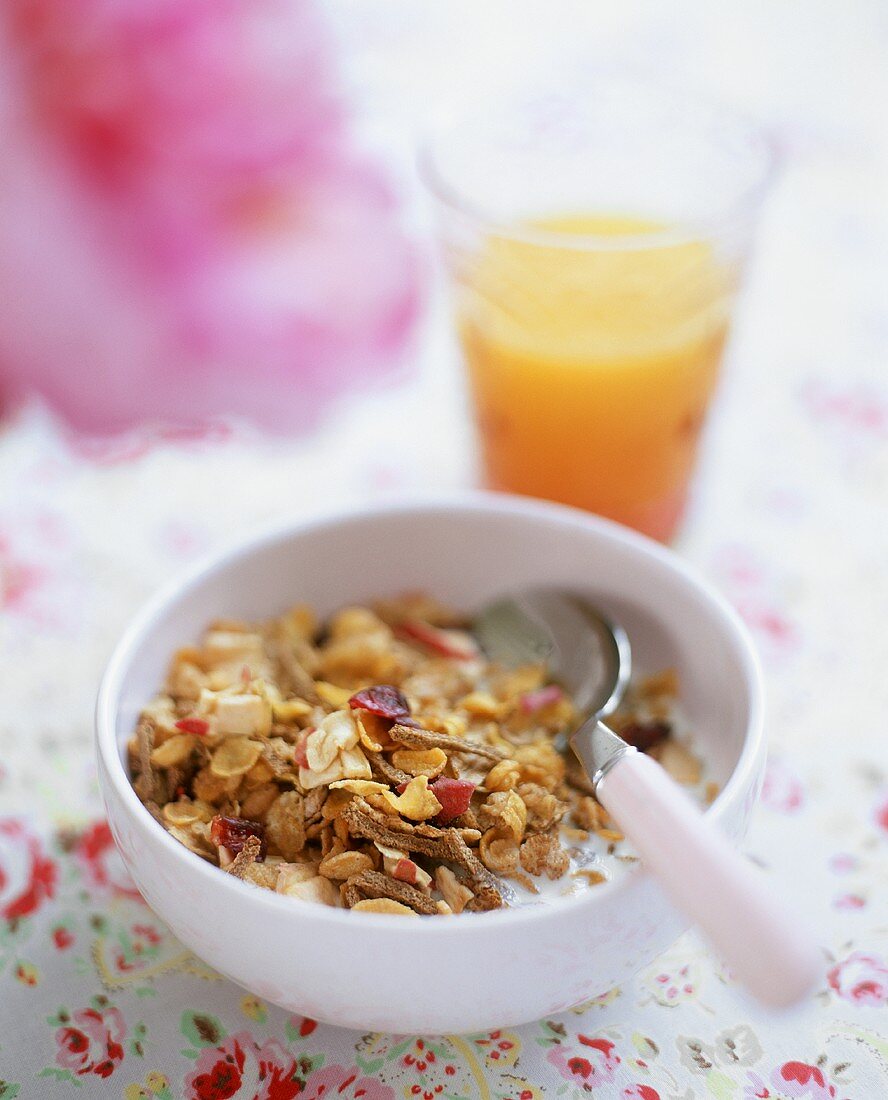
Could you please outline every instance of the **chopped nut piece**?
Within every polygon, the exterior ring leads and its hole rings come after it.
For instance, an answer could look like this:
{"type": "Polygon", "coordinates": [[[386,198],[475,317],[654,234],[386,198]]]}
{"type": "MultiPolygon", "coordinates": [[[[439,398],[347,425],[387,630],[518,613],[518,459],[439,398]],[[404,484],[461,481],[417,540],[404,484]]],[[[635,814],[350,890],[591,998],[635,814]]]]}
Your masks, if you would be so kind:
{"type": "Polygon", "coordinates": [[[454,914],[458,914],[463,911],[467,903],[473,899],[472,891],[464,884],[459,881],[453,871],[444,865],[439,865],[435,871],[435,882],[444,899],[454,914]]]}
{"type": "Polygon", "coordinates": [[[314,862],[292,862],[279,864],[278,877],[275,890],[280,893],[287,893],[291,886],[308,881],[318,876],[318,864],[314,862]]]}
{"type": "Polygon", "coordinates": [[[295,880],[290,876],[282,888],[280,879],[284,877],[283,870],[279,876],[277,891],[289,897],[294,897],[334,907],[338,907],[340,900],[338,890],[329,879],[321,876],[310,877],[303,880],[295,880]]]}
{"type": "Polygon", "coordinates": [[[214,714],[218,733],[224,736],[267,736],[271,729],[272,715],[271,703],[257,694],[247,693],[245,694],[219,694],[215,696],[214,714]]]}

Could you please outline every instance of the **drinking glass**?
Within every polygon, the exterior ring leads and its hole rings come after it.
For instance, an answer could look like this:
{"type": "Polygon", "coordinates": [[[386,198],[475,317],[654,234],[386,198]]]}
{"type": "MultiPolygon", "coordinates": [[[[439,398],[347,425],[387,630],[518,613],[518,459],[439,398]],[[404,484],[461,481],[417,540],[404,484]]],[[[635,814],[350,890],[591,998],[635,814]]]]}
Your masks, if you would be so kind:
{"type": "Polygon", "coordinates": [[[582,94],[524,94],[473,108],[438,129],[421,151],[420,170],[433,195],[459,336],[466,363],[484,480],[492,488],[568,503],[615,519],[663,541],[672,538],[684,512],[701,432],[714,391],[753,230],[772,167],[770,144],[739,114],[684,93],[611,77],[588,86],[582,94]]]}

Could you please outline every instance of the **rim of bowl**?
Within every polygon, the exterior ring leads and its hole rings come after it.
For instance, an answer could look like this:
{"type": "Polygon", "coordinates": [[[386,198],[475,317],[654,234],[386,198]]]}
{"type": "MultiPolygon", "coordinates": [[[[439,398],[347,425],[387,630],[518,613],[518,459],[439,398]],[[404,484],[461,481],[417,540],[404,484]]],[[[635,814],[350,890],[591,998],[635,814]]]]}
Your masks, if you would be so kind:
{"type": "MultiPolygon", "coordinates": [[[[137,797],[117,746],[116,724],[121,684],[136,648],[160,616],[201,579],[272,544],[351,521],[379,516],[440,511],[509,515],[553,522],[562,526],[590,529],[636,554],[640,553],[697,590],[717,611],[741,659],[749,698],[749,714],[741,754],[718,796],[703,813],[715,822],[741,797],[764,746],[764,688],[760,662],[746,627],[724,597],[670,549],[622,525],[568,506],[495,492],[472,491],[459,493],[421,495],[389,502],[333,509],[302,519],[281,521],[206,556],[174,577],[141,607],[119,639],[106,666],[98,691],[95,715],[97,755],[126,810],[157,831],[156,836],[171,858],[184,861],[197,876],[219,889],[247,892],[256,904],[277,907],[295,916],[355,929],[348,911],[259,890],[226,874],[188,850],[155,821],[137,797]]],[[[600,896],[621,891],[634,876],[647,873],[642,866],[581,893],[558,899],[557,904],[531,904],[484,913],[462,913],[455,924],[468,930],[490,929],[502,923],[530,923],[572,910],[593,909],[600,896]]],[[[440,922],[427,920],[404,922],[398,915],[362,913],[361,927],[382,926],[412,934],[433,935],[440,922]]],[[[455,922],[443,922],[452,930],[455,922]]]]}

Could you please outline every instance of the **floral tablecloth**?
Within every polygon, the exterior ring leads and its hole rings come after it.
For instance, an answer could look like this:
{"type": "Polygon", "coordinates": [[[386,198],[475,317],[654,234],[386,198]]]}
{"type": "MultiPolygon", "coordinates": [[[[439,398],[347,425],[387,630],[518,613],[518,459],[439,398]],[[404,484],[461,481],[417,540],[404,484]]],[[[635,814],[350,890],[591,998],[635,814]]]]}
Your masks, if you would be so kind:
{"type": "MultiPolygon", "coordinates": [[[[762,800],[746,847],[780,894],[815,926],[823,951],[822,981],[807,1005],[787,1016],[771,1016],[745,1000],[704,946],[690,934],[631,983],[557,1018],[510,1030],[448,1038],[360,1034],[289,1015],[221,979],[175,941],[126,881],[101,814],[91,751],[91,709],[99,671],[123,623],[148,592],[185,562],[253,525],[344,501],[470,484],[472,474],[460,391],[445,322],[434,310],[414,381],[341,407],[318,436],[299,443],[271,443],[221,423],[195,433],[153,433],[102,446],[71,443],[40,408],[21,414],[0,436],[0,1098],[112,1097],[391,1100],[404,1097],[510,1100],[592,1094],[629,1100],[888,1098],[888,774],[885,621],[888,614],[888,302],[888,140],[882,118],[888,95],[888,19],[879,3],[846,4],[669,7],[563,5],[585,30],[574,57],[578,80],[595,44],[600,53],[719,87],[774,120],[787,165],[769,206],[695,500],[679,550],[723,589],[752,628],[766,662],[772,753],[762,800]]],[[[484,36],[506,17],[502,5],[447,5],[456,22],[404,3],[334,7],[370,106],[406,125],[417,106],[407,87],[423,78],[427,92],[462,48],[468,72],[482,69],[484,36]]],[[[497,64],[519,66],[546,43],[528,22],[525,48],[498,53],[497,64]]],[[[383,124],[370,125],[378,141],[395,141],[383,124]]]]}

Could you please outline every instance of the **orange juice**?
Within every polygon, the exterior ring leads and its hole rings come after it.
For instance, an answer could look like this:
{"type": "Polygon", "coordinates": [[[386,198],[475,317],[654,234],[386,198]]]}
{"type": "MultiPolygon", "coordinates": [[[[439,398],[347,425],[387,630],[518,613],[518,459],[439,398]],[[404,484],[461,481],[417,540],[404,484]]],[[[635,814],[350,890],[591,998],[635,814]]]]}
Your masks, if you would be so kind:
{"type": "Polygon", "coordinates": [[[683,510],[699,434],[716,380],[728,326],[732,281],[706,242],[668,233],[666,226],[630,217],[575,215],[528,223],[526,235],[490,236],[469,271],[462,271],[457,302],[459,328],[468,366],[487,481],[491,487],[568,503],[614,518],[662,540],[671,537],[683,510]]]}

